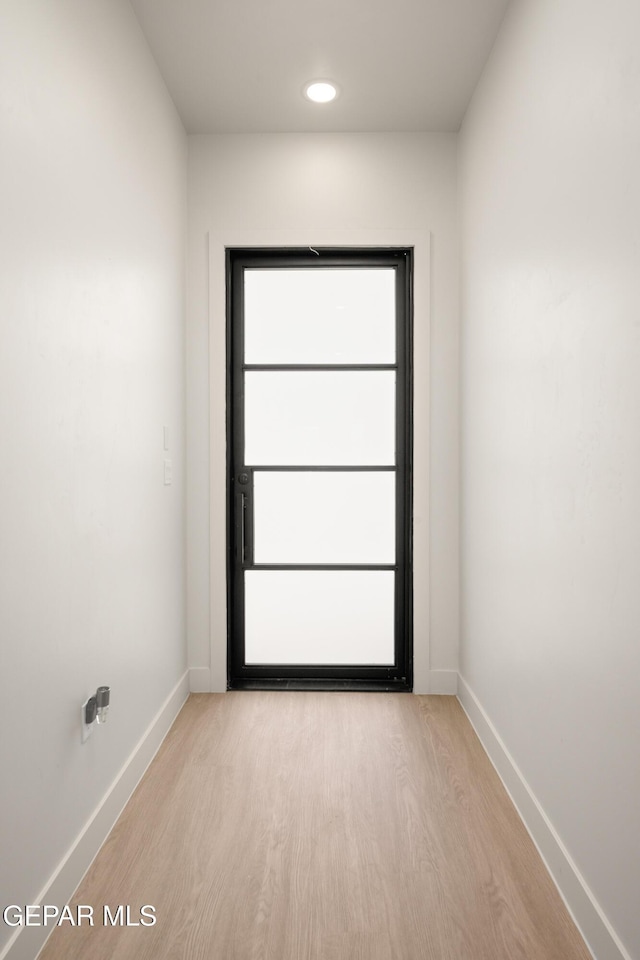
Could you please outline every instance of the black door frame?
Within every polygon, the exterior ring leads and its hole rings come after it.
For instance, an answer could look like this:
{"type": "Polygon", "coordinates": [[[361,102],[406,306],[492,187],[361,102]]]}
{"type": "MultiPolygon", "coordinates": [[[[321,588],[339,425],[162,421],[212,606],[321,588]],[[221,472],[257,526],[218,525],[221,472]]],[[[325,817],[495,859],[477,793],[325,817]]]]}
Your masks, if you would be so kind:
{"type": "MultiPolygon", "coordinates": [[[[227,689],[294,689],[413,690],[412,532],[412,430],[413,252],[411,248],[317,248],[227,248],[226,255],[227,362],[227,664],[227,689]],[[396,272],[396,364],[302,364],[281,364],[280,369],[335,370],[393,369],[396,373],[396,465],[390,469],[397,473],[396,506],[396,564],[326,564],[260,565],[258,569],[339,569],[394,570],[396,574],[395,591],[395,665],[246,665],[244,654],[244,570],[252,565],[253,498],[246,495],[252,484],[252,470],[243,464],[244,370],[278,369],[278,365],[243,364],[244,270],[250,268],[342,267],[392,267],[396,272]]],[[[380,470],[380,467],[340,467],[311,467],[316,470],[380,470]]],[[[299,468],[271,466],[271,470],[294,470],[299,468]]]]}

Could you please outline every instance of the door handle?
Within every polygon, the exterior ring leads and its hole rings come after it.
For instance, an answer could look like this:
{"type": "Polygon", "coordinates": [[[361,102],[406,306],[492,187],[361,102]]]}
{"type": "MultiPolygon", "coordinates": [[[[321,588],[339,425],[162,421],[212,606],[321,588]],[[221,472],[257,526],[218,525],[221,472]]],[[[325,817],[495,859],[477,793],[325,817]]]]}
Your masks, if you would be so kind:
{"type": "Polygon", "coordinates": [[[253,487],[253,476],[251,470],[245,470],[237,476],[238,483],[244,488],[240,490],[239,506],[240,508],[239,529],[240,538],[239,549],[241,565],[253,565],[253,501],[252,497],[253,487]]]}
{"type": "Polygon", "coordinates": [[[243,491],[241,495],[241,564],[244,565],[246,553],[246,519],[247,499],[246,495],[243,491]]]}

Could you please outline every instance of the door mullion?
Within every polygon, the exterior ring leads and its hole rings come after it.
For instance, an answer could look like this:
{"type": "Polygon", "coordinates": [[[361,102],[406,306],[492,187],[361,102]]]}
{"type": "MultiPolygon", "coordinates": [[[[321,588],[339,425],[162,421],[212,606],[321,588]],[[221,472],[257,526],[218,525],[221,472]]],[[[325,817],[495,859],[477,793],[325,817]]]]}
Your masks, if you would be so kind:
{"type": "Polygon", "coordinates": [[[253,465],[251,469],[255,472],[397,472],[397,465],[310,465],[306,464],[296,465],[275,465],[271,464],[267,465],[259,464],[261,465],[253,465]]]}
{"type": "Polygon", "coordinates": [[[397,371],[398,364],[275,364],[243,364],[243,372],[297,372],[358,372],[397,371]]]}

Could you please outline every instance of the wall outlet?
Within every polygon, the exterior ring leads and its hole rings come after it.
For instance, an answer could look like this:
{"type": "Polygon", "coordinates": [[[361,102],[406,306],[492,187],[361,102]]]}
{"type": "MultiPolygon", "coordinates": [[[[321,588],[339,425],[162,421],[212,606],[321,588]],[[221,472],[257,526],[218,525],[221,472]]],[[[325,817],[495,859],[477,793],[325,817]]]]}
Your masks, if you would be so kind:
{"type": "Polygon", "coordinates": [[[89,698],[81,705],[81,742],[85,743],[92,734],[96,721],[94,720],[92,724],[87,724],[85,720],[85,710],[90,698],[89,698]]]}

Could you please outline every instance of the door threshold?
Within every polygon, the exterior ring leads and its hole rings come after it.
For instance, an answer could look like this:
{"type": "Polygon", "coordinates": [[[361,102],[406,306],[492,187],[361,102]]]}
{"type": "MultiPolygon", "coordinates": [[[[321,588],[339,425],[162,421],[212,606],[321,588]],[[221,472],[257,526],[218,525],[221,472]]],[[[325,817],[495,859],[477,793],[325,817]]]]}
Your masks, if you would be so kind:
{"type": "Polygon", "coordinates": [[[405,679],[393,680],[363,680],[347,679],[343,680],[315,678],[303,679],[281,678],[231,679],[228,684],[228,690],[244,690],[263,691],[276,690],[299,691],[360,692],[412,692],[412,687],[405,679]]]}

